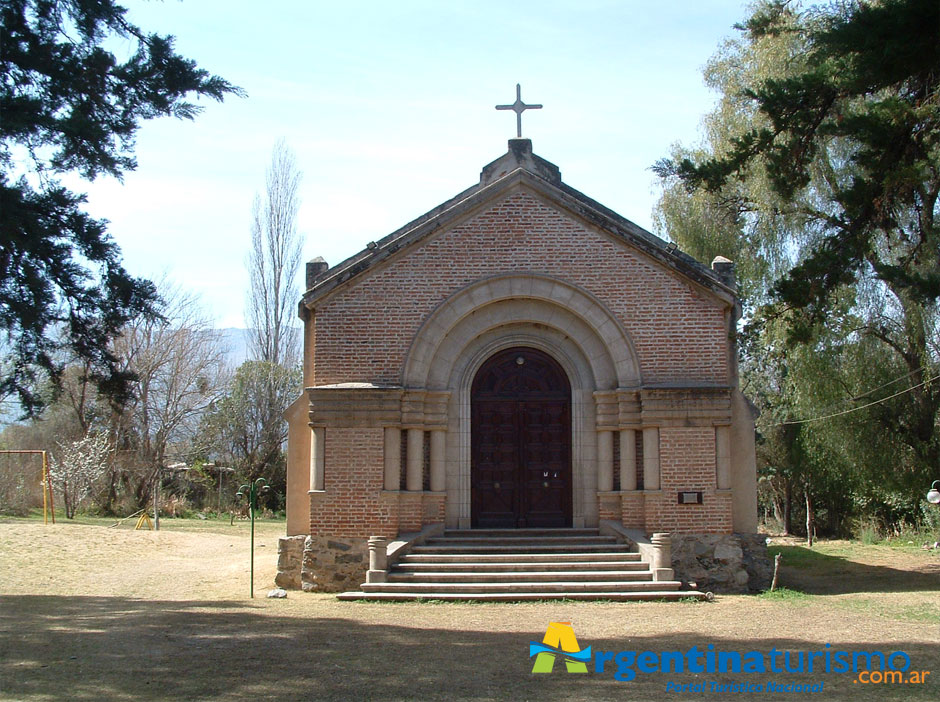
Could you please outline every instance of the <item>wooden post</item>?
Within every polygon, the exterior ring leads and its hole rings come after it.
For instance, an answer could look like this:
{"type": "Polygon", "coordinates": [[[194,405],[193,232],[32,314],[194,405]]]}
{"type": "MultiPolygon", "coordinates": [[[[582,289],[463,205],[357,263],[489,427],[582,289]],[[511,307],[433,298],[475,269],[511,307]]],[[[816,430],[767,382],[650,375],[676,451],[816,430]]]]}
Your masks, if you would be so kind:
{"type": "Polygon", "coordinates": [[[51,522],[55,525],[54,496],[51,478],[49,471],[47,456],[47,451],[43,450],[12,450],[0,450],[0,454],[37,454],[41,455],[42,463],[42,477],[41,481],[43,493],[44,513],[44,524],[48,524],[48,518],[51,513],[51,522]]]}
{"type": "Polygon", "coordinates": [[[153,500],[154,518],[154,530],[159,530],[160,526],[159,519],[159,501],[160,479],[161,475],[160,468],[158,467],[155,474],[154,496],[153,500]]]}
{"type": "Polygon", "coordinates": [[[807,484],[804,488],[804,492],[806,511],[806,519],[807,543],[808,547],[812,547],[814,543],[815,529],[815,523],[814,506],[809,487],[807,484]]]}

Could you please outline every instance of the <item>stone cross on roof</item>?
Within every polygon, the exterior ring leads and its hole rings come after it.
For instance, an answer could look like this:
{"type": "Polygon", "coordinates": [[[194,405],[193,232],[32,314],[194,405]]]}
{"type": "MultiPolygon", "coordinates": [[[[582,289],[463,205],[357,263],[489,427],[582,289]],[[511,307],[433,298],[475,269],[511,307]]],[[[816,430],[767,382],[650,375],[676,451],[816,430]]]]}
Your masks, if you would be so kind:
{"type": "Polygon", "coordinates": [[[517,137],[522,138],[521,127],[521,120],[522,112],[528,109],[542,109],[542,104],[526,104],[521,101],[521,89],[520,84],[516,84],[516,99],[515,103],[508,105],[497,105],[496,110],[511,110],[516,113],[517,121],[517,137]]]}

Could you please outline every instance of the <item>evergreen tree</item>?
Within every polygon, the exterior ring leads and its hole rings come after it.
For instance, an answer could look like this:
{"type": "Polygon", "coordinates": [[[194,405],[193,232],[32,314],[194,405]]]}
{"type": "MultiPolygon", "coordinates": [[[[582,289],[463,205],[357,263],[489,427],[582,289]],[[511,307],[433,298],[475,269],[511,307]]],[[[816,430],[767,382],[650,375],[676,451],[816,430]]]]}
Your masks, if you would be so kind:
{"type": "Polygon", "coordinates": [[[805,217],[824,234],[774,288],[775,296],[795,313],[789,318],[792,337],[804,341],[811,336],[813,326],[824,322],[832,294],[842,285],[852,285],[871,270],[876,278],[913,303],[935,302],[940,296],[940,230],[937,222],[940,181],[940,5],[934,0],[886,0],[876,3],[847,3],[838,11],[807,16],[795,22],[790,2],[779,0],[757,11],[744,26],[753,40],[788,33],[800,33],[800,69],[788,75],[770,77],[745,87],[742,95],[764,119],[733,140],[728,151],[697,163],[690,158],[660,162],[656,168],[662,176],[676,175],[690,187],[719,192],[729,181],[746,179],[754,169],[764,174],[782,209],[805,217]],[[830,192],[825,203],[811,203],[802,197],[819,179],[825,179],[830,192]],[[822,156],[836,167],[828,173],[817,170],[822,156]]]}
{"type": "Polygon", "coordinates": [[[940,44],[936,40],[940,5],[920,0],[890,0],[801,12],[796,3],[764,2],[741,27],[742,37],[724,45],[706,69],[706,82],[721,93],[717,108],[704,119],[706,142],[698,149],[676,148],[671,158],[656,165],[665,182],[657,220],[684,249],[706,262],[719,253],[738,260],[738,278],[746,307],[741,370],[744,389],[761,405],[759,457],[768,491],[782,515],[789,500],[808,494],[807,505],[818,505],[829,529],[839,530],[854,508],[891,524],[915,516],[916,501],[940,457],[940,335],[937,310],[940,241],[936,224],[940,186],[940,44]]]}
{"type": "Polygon", "coordinates": [[[134,138],[142,120],[163,116],[191,119],[202,109],[187,99],[199,95],[217,100],[242,91],[174,52],[172,37],[146,33],[126,20],[126,10],[111,0],[5,0],[0,8],[3,40],[0,44],[0,242],[0,325],[5,357],[0,395],[17,395],[26,413],[35,415],[44,403],[36,383],[46,375],[57,385],[64,365],[63,350],[84,365],[101,390],[119,403],[128,395],[130,376],[121,370],[108,344],[126,323],[139,315],[155,315],[157,295],[151,282],[131,276],[122,266],[119,248],[108,236],[105,221],[92,218],[81,209],[86,197],[66,189],[58,179],[68,173],[90,180],[102,175],[118,176],[137,167],[133,154],[134,138]],[[131,49],[121,59],[109,50],[118,38],[131,49]]]}

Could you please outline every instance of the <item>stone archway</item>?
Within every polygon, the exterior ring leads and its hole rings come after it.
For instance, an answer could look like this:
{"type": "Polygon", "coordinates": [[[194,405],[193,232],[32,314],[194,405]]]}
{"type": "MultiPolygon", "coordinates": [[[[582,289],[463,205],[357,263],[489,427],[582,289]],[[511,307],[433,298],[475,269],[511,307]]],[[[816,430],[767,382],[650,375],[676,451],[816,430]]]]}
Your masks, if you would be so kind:
{"type": "Polygon", "coordinates": [[[639,361],[627,332],[608,309],[587,291],[554,277],[519,272],[479,280],[454,293],[429,315],[415,336],[405,360],[402,376],[403,389],[448,393],[446,443],[446,523],[449,528],[471,528],[471,385],[479,369],[494,353],[513,347],[527,347],[544,351],[561,366],[571,386],[571,462],[572,508],[571,527],[597,525],[597,443],[594,392],[639,387],[642,383],[639,361]]]}
{"type": "Polygon", "coordinates": [[[571,388],[565,371],[549,354],[530,347],[512,347],[493,354],[477,371],[471,387],[471,527],[478,528],[570,527],[572,523],[571,437],[571,388]]]}
{"type": "Polygon", "coordinates": [[[639,360],[629,335],[613,314],[590,293],[565,281],[545,275],[514,273],[479,280],[454,293],[429,315],[417,332],[405,359],[402,375],[402,386],[406,388],[444,389],[441,385],[450,374],[450,367],[472,339],[495,326],[524,322],[564,329],[582,348],[590,360],[599,384],[597,389],[640,386],[642,382],[639,360]]]}

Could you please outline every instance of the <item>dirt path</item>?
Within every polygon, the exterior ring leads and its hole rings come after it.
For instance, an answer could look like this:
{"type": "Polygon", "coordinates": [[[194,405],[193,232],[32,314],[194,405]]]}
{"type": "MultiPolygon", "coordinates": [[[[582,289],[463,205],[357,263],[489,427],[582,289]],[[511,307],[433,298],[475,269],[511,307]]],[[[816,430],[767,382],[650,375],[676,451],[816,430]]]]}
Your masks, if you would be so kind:
{"type": "MultiPolygon", "coordinates": [[[[245,598],[249,583],[249,524],[243,521],[231,527],[224,521],[199,531],[178,531],[175,526],[157,531],[135,531],[128,523],[118,528],[67,523],[44,525],[29,522],[0,523],[0,551],[16,561],[17,569],[0,569],[0,594],[78,595],[176,600],[231,600],[245,598]]],[[[277,539],[283,532],[283,523],[259,523],[256,527],[255,552],[255,589],[262,595],[273,586],[276,563],[277,539]]]]}
{"type": "MultiPolygon", "coordinates": [[[[819,583],[826,568],[841,567],[835,592],[776,600],[762,597],[721,597],[714,603],[543,603],[490,605],[341,603],[329,596],[292,593],[287,600],[247,599],[247,525],[215,530],[142,532],[73,525],[55,526],[0,522],[0,699],[34,701],[69,700],[521,700],[728,699],[730,693],[709,693],[709,684],[825,683],[824,694],[810,695],[811,699],[898,700],[940,698],[940,612],[931,615],[940,589],[932,557],[913,554],[886,560],[877,552],[869,560],[820,554],[801,555],[812,564],[786,570],[785,579],[812,577],[819,583]],[[604,674],[570,675],[559,662],[553,674],[532,675],[527,642],[540,639],[551,621],[571,621],[581,646],[598,651],[681,651],[713,645],[718,651],[786,651],[862,650],[905,651],[916,670],[930,670],[938,679],[922,685],[866,685],[853,682],[854,676],[829,674],[639,673],[634,681],[618,683],[610,666],[604,674]],[[707,685],[702,692],[666,695],[665,686],[669,682],[707,685]],[[894,590],[874,591],[872,576],[894,584],[894,590]]],[[[282,525],[261,526],[257,539],[256,593],[264,594],[273,579],[276,543],[282,525]]],[[[806,699],[806,693],[776,693],[772,699],[806,699]]],[[[734,698],[767,700],[767,694],[732,693],[734,698]]]]}

